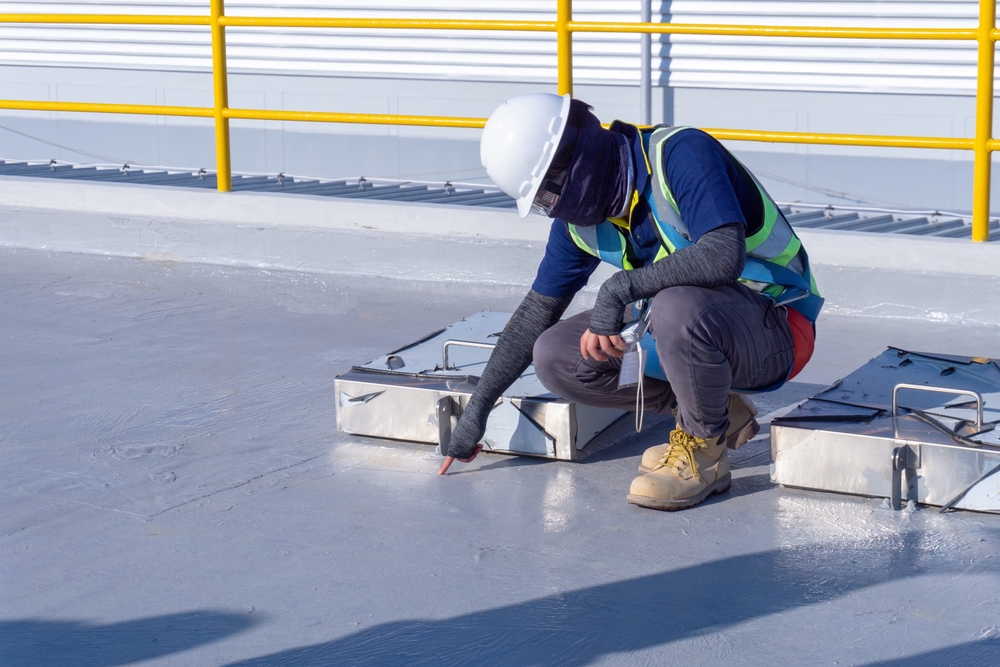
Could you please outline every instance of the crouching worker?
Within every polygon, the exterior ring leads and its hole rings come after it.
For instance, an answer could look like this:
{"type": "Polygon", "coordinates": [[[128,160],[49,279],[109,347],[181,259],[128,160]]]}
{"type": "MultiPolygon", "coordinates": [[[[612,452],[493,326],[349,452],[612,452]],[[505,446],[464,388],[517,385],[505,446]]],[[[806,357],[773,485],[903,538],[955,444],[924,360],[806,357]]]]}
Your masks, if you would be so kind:
{"type": "Polygon", "coordinates": [[[628,410],[636,409],[636,387],[618,388],[625,346],[619,332],[640,311],[651,336],[642,407],[650,413],[674,413],[677,422],[668,442],[646,451],[626,499],[635,505],[666,510],[688,508],[731,486],[727,448],[737,448],[758,433],[753,404],[740,393],[773,390],[800,371],[812,354],[815,321],[822,304],[811,275],[806,252],[781,212],[753,175],[715,139],[696,128],[661,126],[644,130],[618,121],[605,130],[587,104],[564,95],[535,94],[511,99],[492,114],[482,135],[481,160],[492,180],[516,200],[522,218],[532,210],[554,219],[545,252],[532,287],[508,323],[454,432],[447,454],[464,462],[475,458],[494,402],[532,362],[543,385],[557,395],[585,405],[628,410]],[[593,309],[560,322],[561,316],[602,260],[622,269],[602,284],[593,309]]]}

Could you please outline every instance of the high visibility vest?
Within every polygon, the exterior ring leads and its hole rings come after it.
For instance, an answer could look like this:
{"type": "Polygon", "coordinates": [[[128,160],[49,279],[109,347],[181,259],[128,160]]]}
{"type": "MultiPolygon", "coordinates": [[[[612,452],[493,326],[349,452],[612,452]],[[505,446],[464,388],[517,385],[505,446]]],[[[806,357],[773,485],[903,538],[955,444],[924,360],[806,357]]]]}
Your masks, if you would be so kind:
{"type": "MultiPolygon", "coordinates": [[[[787,305],[802,313],[810,322],[815,322],[823,303],[811,272],[806,251],[782,212],[751,172],[744,168],[756,185],[763,204],[764,219],[761,228],[746,240],[747,263],[739,280],[752,289],[772,298],[777,305],[787,305]]],[[[689,234],[667,180],[663,159],[666,142],[674,135],[688,127],[668,127],[639,130],[643,155],[637,168],[646,168],[648,177],[642,192],[634,192],[630,213],[636,213],[642,202],[646,205],[660,241],[660,248],[653,261],[660,261],[668,255],[692,244],[689,234]]],[[[633,270],[636,256],[630,243],[628,222],[620,219],[611,219],[594,226],[579,226],[568,224],[569,232],[575,244],[588,253],[625,270],[633,270]]]]}

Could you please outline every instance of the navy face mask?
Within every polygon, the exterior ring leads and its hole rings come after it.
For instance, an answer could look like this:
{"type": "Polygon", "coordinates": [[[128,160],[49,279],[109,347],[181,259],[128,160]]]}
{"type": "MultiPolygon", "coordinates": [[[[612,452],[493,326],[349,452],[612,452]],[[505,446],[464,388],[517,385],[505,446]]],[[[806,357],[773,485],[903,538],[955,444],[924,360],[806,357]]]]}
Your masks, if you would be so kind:
{"type": "Polygon", "coordinates": [[[585,103],[573,99],[569,122],[577,127],[576,146],[564,179],[558,199],[551,212],[551,216],[575,225],[590,226],[602,223],[610,217],[618,214],[624,207],[630,194],[628,184],[628,162],[631,158],[626,137],[602,128],[600,122],[585,103]]]}

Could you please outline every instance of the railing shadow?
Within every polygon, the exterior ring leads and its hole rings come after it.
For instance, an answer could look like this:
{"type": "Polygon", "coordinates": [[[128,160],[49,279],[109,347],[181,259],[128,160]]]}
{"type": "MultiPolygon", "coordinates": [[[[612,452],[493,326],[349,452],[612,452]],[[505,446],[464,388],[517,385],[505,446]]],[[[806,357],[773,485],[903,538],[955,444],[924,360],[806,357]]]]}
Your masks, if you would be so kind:
{"type": "Polygon", "coordinates": [[[54,621],[38,619],[0,621],[0,665],[7,667],[109,667],[131,664],[176,653],[219,640],[244,631],[257,623],[249,615],[215,611],[196,611],[145,618],[103,625],[77,621],[54,621]]]}
{"type": "MultiPolygon", "coordinates": [[[[762,617],[832,600],[877,585],[930,573],[950,567],[925,556],[918,532],[899,537],[854,543],[783,548],[710,562],[439,620],[405,620],[381,624],[332,641],[296,648],[229,665],[233,667],[261,667],[265,665],[353,666],[452,665],[562,665],[574,667],[592,664],[607,655],[646,650],[762,617]]],[[[963,655],[973,659],[985,644],[972,646],[963,655]]]]}

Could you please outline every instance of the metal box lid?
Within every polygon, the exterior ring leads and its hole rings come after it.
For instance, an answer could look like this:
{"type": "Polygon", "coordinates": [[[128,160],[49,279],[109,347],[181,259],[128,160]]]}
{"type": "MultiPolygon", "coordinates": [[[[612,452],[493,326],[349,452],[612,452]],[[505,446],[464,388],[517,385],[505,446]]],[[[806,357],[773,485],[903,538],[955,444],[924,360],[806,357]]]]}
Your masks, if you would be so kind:
{"type": "MultiPolygon", "coordinates": [[[[492,347],[510,318],[511,314],[485,311],[470,316],[444,329],[354,368],[336,379],[338,429],[347,433],[441,445],[446,445],[452,429],[472,394],[492,351],[492,347]]],[[[492,451],[574,460],[596,451],[595,437],[626,413],[622,411],[587,407],[563,399],[546,390],[530,367],[505,391],[491,412],[483,442],[492,451]]]]}
{"type": "Polygon", "coordinates": [[[772,422],[772,480],[785,485],[889,498],[897,509],[905,501],[985,511],[1000,511],[1000,458],[1000,365],[988,358],[911,352],[891,347],[859,369],[772,422]]]}

